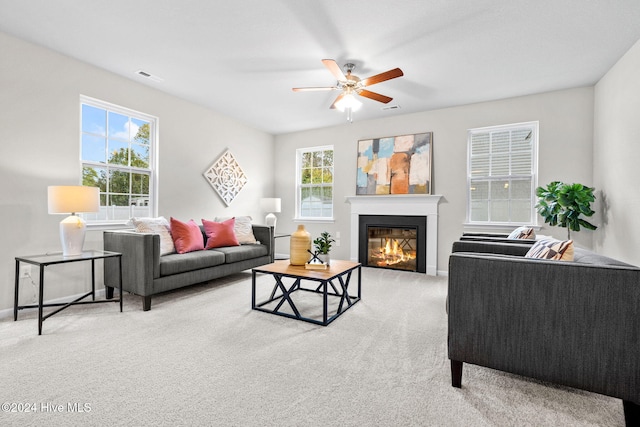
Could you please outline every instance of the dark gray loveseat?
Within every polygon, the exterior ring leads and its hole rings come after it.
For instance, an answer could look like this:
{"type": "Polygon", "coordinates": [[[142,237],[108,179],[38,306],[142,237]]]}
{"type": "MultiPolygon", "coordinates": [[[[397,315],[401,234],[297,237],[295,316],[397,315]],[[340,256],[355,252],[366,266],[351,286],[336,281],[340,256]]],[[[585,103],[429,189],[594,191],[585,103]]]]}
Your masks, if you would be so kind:
{"type": "Polygon", "coordinates": [[[467,241],[455,241],[449,263],[448,314],[448,349],[451,366],[453,387],[461,387],[463,363],[470,363],[623,399],[627,426],[639,422],[640,386],[640,268],[575,247],[574,261],[557,261],[523,258],[531,244],[467,241]]]}
{"type": "MultiPolygon", "coordinates": [[[[273,231],[271,227],[252,224],[253,232],[258,244],[243,244],[239,246],[225,247],[179,254],[176,253],[160,256],[160,236],[156,234],[127,231],[105,231],[103,235],[105,250],[122,253],[122,290],[143,296],[143,311],[150,311],[152,295],[211,280],[273,262],[273,231]]],[[[114,289],[118,283],[118,273],[117,260],[107,259],[104,268],[104,280],[108,298],[112,298],[114,289]]],[[[207,240],[203,231],[203,242],[207,240]]]]}

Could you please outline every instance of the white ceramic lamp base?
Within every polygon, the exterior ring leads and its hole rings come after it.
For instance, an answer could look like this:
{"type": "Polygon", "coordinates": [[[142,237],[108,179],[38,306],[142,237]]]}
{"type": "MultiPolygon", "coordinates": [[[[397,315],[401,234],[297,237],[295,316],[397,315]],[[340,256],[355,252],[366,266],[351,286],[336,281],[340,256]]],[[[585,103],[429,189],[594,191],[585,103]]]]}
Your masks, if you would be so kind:
{"type": "Polygon", "coordinates": [[[81,218],[75,215],[71,215],[60,222],[60,235],[64,256],[72,256],[81,255],[85,238],[86,222],[81,218]]]}
{"type": "Polygon", "coordinates": [[[276,227],[277,217],[272,213],[268,213],[265,218],[265,222],[267,226],[271,226],[274,228],[274,232],[276,227]]]}

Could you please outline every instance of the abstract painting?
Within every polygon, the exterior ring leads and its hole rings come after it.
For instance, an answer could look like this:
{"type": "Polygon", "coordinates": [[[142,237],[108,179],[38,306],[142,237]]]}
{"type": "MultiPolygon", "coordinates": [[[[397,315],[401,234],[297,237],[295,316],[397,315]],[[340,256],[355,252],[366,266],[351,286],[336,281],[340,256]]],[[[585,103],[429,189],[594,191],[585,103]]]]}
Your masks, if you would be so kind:
{"type": "Polygon", "coordinates": [[[228,207],[247,182],[247,178],[231,152],[227,150],[219,159],[215,161],[203,175],[225,203],[228,207]]]}
{"type": "Polygon", "coordinates": [[[357,182],[356,195],[420,194],[431,194],[432,132],[414,134],[363,140],[358,141],[357,168],[357,182]]]}

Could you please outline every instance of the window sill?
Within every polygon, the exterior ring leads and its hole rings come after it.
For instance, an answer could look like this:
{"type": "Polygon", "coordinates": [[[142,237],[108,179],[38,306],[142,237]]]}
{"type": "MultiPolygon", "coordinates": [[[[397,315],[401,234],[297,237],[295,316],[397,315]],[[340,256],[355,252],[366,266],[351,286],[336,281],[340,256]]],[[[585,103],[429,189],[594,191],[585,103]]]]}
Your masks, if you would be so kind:
{"type": "Polygon", "coordinates": [[[294,218],[293,221],[295,223],[335,223],[335,219],[333,217],[331,218],[294,218]]]}
{"type": "Polygon", "coordinates": [[[98,231],[112,230],[131,229],[135,228],[131,226],[128,221],[124,222],[97,222],[87,223],[87,231],[98,231]]]}

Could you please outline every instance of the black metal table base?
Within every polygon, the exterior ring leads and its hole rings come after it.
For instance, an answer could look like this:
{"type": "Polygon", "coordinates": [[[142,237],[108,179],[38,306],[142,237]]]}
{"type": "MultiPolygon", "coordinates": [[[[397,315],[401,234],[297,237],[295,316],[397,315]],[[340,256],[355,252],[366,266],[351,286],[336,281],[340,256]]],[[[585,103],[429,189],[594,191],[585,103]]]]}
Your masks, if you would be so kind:
{"type": "Polygon", "coordinates": [[[299,320],[319,325],[326,326],[350,308],[361,299],[361,268],[360,265],[348,270],[329,279],[320,279],[270,272],[263,272],[255,268],[252,273],[252,309],[299,320]],[[306,292],[322,296],[322,319],[304,316],[294,300],[294,292],[306,292]],[[256,276],[258,272],[271,275],[275,281],[269,299],[256,303],[256,276]],[[349,295],[349,287],[353,271],[358,269],[357,290],[357,295],[349,295]],[[329,311],[329,299],[335,301],[339,299],[336,310],[329,311]],[[303,282],[312,282],[312,287],[303,287],[303,282]],[[290,283],[285,283],[285,278],[292,279],[290,283]],[[293,313],[283,310],[288,307],[293,313]],[[275,307],[271,308],[266,306],[273,306],[275,302],[275,307]]]}
{"type": "Polygon", "coordinates": [[[18,311],[23,309],[38,308],[38,335],[42,335],[43,322],[48,318],[73,305],[104,303],[119,303],[121,313],[123,309],[122,284],[122,255],[119,253],[104,251],[89,251],[77,257],[61,257],[57,254],[47,255],[41,255],[30,257],[16,257],[15,285],[14,304],[14,321],[18,320],[18,311]],[[91,291],[84,294],[69,302],[51,303],[44,303],[44,277],[45,267],[52,265],[80,261],[91,261],[91,291]],[[119,275],[119,299],[113,299],[95,300],[95,263],[96,259],[102,259],[114,257],[118,259],[119,275]],[[19,305],[19,274],[21,262],[39,266],[39,293],[38,304],[23,305],[19,305]],[[47,307],[60,307],[50,312],[45,315],[43,309],[47,307]],[[93,297],[91,301],[81,301],[89,296],[93,297]]]}

